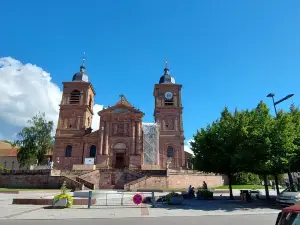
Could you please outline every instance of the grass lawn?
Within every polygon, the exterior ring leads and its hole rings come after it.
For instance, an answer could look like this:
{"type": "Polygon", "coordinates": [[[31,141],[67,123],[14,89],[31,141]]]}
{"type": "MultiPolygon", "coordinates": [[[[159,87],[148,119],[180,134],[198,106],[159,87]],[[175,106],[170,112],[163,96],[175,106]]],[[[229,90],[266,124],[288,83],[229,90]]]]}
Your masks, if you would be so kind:
{"type": "Polygon", "coordinates": [[[163,191],[170,192],[175,191],[176,192],[187,191],[188,187],[186,188],[170,188],[162,189],[163,191]]]}
{"type": "MultiPolygon", "coordinates": [[[[232,185],[232,189],[264,189],[264,186],[262,185],[232,185]]],[[[229,189],[229,186],[227,185],[223,185],[225,186],[219,186],[214,189],[229,189]]]]}

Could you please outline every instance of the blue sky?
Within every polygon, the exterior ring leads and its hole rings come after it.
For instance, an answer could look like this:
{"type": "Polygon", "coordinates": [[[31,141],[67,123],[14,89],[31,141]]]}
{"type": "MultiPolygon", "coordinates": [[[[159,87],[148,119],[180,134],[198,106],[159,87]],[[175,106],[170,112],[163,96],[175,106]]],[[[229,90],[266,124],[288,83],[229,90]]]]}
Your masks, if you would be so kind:
{"type": "Polygon", "coordinates": [[[183,85],[182,94],[184,110],[183,118],[186,138],[190,139],[197,129],[206,125],[216,119],[223,108],[227,106],[232,110],[236,107],[241,109],[254,107],[261,100],[265,100],[271,107],[271,100],[264,97],[270,92],[275,92],[277,99],[291,93],[296,94],[293,98],[281,104],[280,108],[287,109],[292,102],[299,106],[300,98],[299,86],[300,76],[300,32],[299,28],[300,16],[300,1],[254,0],[250,1],[234,0],[229,1],[219,0],[214,1],[188,0],[184,1],[174,0],[125,0],[87,1],[69,0],[60,1],[16,0],[1,2],[1,14],[0,57],[10,56],[22,62],[35,64],[51,74],[52,81],[62,88],[62,81],[70,81],[72,77],[79,69],[83,52],[86,52],[86,71],[96,91],[96,103],[106,106],[115,104],[123,92],[128,100],[145,113],[144,122],[153,122],[153,89],[163,72],[165,60],[169,62],[170,71],[178,83],[183,85]]]}

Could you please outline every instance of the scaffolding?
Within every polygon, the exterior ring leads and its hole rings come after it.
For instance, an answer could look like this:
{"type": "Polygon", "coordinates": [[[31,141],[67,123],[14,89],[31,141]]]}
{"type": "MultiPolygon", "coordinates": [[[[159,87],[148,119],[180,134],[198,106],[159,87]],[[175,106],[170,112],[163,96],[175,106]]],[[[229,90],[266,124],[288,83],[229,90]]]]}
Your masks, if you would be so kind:
{"type": "Polygon", "coordinates": [[[142,124],[143,134],[143,141],[144,165],[159,165],[159,128],[157,124],[155,123],[144,123],[142,124]]]}

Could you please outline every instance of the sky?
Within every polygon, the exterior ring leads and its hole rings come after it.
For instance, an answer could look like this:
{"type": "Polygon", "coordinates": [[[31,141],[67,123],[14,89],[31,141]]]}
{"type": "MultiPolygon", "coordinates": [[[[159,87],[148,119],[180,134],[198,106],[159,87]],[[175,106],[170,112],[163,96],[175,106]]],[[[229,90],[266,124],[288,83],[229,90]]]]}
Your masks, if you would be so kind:
{"type": "MultiPolygon", "coordinates": [[[[271,99],[265,98],[268,93],[273,92],[277,100],[291,93],[296,96],[279,105],[279,109],[288,110],[290,104],[300,105],[299,85],[300,81],[300,1],[254,0],[250,1],[232,0],[205,0],[150,0],[88,0],[84,1],[72,0],[57,1],[14,0],[1,2],[0,69],[0,139],[12,139],[31,117],[39,111],[45,112],[47,117],[57,123],[59,104],[61,98],[62,82],[71,80],[73,75],[78,72],[84,51],[86,55],[86,71],[96,91],[96,105],[93,111],[99,111],[103,107],[111,106],[119,100],[119,96],[122,92],[130,102],[145,113],[144,122],[153,122],[154,99],[153,90],[163,72],[167,60],[170,72],[178,84],[182,84],[183,121],[186,140],[191,140],[196,131],[218,118],[222,109],[226,106],[231,110],[253,108],[262,99],[272,108],[271,99]]],[[[92,123],[96,126],[99,120],[92,123]]]]}

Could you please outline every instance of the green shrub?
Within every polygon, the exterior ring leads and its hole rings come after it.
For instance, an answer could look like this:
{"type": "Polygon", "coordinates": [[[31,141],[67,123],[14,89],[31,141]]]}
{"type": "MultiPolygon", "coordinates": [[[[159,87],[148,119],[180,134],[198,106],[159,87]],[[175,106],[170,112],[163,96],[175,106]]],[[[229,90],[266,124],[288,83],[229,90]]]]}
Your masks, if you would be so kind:
{"type": "Polygon", "coordinates": [[[242,172],[234,174],[233,179],[233,184],[238,185],[257,185],[261,184],[261,183],[260,179],[258,175],[251,173],[247,173],[242,172]]]}
{"type": "Polygon", "coordinates": [[[67,188],[66,181],[64,181],[61,187],[61,194],[58,195],[54,197],[54,201],[56,201],[60,199],[67,199],[67,208],[68,208],[72,207],[73,203],[73,196],[70,195],[65,192],[67,192],[67,188]]]}
{"type": "Polygon", "coordinates": [[[168,204],[171,204],[171,198],[176,196],[180,197],[178,196],[182,196],[180,194],[176,193],[173,191],[172,192],[166,195],[166,199],[168,204]]]}
{"type": "Polygon", "coordinates": [[[206,199],[213,198],[213,192],[210,191],[206,189],[198,189],[197,194],[197,198],[200,199],[206,199]]]}
{"type": "Polygon", "coordinates": [[[0,172],[1,170],[4,171],[10,171],[11,169],[6,168],[2,165],[0,165],[0,172]]]}

